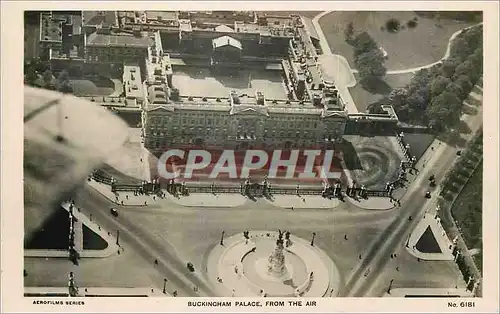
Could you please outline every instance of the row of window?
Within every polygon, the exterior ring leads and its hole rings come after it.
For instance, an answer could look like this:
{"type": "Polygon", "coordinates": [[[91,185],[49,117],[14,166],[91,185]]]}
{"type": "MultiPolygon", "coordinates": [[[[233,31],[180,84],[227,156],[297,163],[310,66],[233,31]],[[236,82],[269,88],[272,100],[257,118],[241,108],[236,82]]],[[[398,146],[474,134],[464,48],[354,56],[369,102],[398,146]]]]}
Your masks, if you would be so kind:
{"type": "MultiPolygon", "coordinates": [[[[163,139],[159,139],[146,142],[147,148],[158,149],[165,148],[170,145],[181,144],[188,144],[193,143],[193,137],[178,137],[171,140],[163,139]]],[[[293,147],[307,147],[314,143],[324,143],[324,141],[327,137],[319,139],[307,139],[301,140],[299,139],[293,140],[293,147]]],[[[266,140],[267,145],[279,144],[284,142],[284,140],[289,141],[291,139],[276,139],[272,140],[266,140]]],[[[221,144],[225,141],[218,140],[217,143],[221,144]]],[[[334,138],[328,139],[330,140],[334,138]]]]}
{"type": "MultiPolygon", "coordinates": [[[[305,131],[306,132],[301,132],[297,131],[295,132],[287,131],[289,132],[272,130],[273,131],[261,133],[264,139],[281,138],[285,138],[308,139],[318,138],[317,133],[305,131]]],[[[197,128],[199,129],[187,130],[180,130],[171,134],[174,138],[180,135],[197,135],[203,137],[207,136],[223,138],[230,135],[227,129],[207,129],[197,128]]],[[[148,137],[154,139],[167,137],[168,133],[167,132],[150,129],[148,133],[147,132],[148,137]]],[[[336,137],[339,133],[338,129],[333,131],[323,135],[319,138],[329,138],[336,137]]],[[[248,130],[245,132],[238,132],[237,135],[244,137],[252,137],[256,133],[248,130]]]]}
{"type": "Polygon", "coordinates": [[[147,50],[140,48],[133,48],[127,47],[129,48],[123,47],[118,48],[98,47],[89,47],[87,46],[86,50],[88,54],[105,55],[142,55],[146,54],[147,50]]]}
{"type": "MultiPolygon", "coordinates": [[[[226,118],[209,118],[206,117],[202,118],[198,118],[194,119],[182,118],[173,119],[167,118],[151,118],[148,123],[152,126],[163,126],[164,128],[170,125],[187,125],[196,126],[200,125],[217,126],[227,126],[230,124],[230,120],[226,118]]],[[[279,122],[267,121],[267,123],[260,124],[260,127],[272,128],[285,129],[302,129],[304,128],[309,129],[313,128],[314,129],[318,127],[318,121],[307,121],[287,122],[279,122]]],[[[260,123],[252,121],[246,122],[240,121],[237,127],[244,128],[254,128],[260,123]]]]}
{"type": "MultiPolygon", "coordinates": [[[[211,118],[216,119],[232,119],[236,121],[255,121],[263,123],[272,121],[272,123],[281,122],[279,121],[288,123],[292,121],[301,122],[311,122],[318,121],[319,116],[310,117],[298,114],[292,115],[283,115],[273,116],[265,118],[259,119],[250,119],[243,117],[224,115],[219,112],[209,111],[198,112],[184,111],[180,111],[178,114],[179,117],[184,118],[198,118],[207,119],[211,118]]],[[[152,116],[149,120],[161,123],[163,121],[167,121],[171,118],[167,116],[164,117],[160,116],[152,116]]]]}

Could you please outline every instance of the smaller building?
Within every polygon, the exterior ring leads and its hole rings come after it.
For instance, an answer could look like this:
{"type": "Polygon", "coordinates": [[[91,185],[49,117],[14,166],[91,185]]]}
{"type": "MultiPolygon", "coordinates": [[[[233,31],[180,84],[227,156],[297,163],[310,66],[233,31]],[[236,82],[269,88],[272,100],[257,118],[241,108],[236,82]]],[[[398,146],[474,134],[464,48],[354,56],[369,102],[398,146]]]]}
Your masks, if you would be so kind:
{"type": "Polygon", "coordinates": [[[89,63],[112,63],[121,65],[126,62],[136,62],[139,60],[145,60],[148,56],[148,48],[152,45],[153,41],[150,37],[139,34],[135,35],[116,33],[110,33],[94,32],[86,37],[85,47],[86,49],[86,61],[89,63]]]}
{"type": "Polygon", "coordinates": [[[40,15],[40,42],[42,50],[43,50],[42,55],[48,56],[49,52],[49,49],[62,47],[63,33],[63,19],[57,18],[53,15],[51,11],[46,12],[42,12],[40,15]]]}
{"type": "Polygon", "coordinates": [[[212,51],[211,65],[223,65],[225,64],[230,65],[235,65],[239,64],[241,57],[243,48],[241,42],[229,36],[222,36],[212,40],[213,52],[212,51]]]}
{"type": "Polygon", "coordinates": [[[82,11],[82,28],[84,33],[89,34],[96,32],[98,30],[105,29],[109,29],[118,26],[118,17],[116,11],[82,11]]]}
{"type": "Polygon", "coordinates": [[[125,103],[127,107],[137,107],[143,104],[144,98],[144,93],[142,84],[141,79],[140,67],[137,65],[129,65],[125,64],[123,71],[123,80],[125,96],[125,103]]]}

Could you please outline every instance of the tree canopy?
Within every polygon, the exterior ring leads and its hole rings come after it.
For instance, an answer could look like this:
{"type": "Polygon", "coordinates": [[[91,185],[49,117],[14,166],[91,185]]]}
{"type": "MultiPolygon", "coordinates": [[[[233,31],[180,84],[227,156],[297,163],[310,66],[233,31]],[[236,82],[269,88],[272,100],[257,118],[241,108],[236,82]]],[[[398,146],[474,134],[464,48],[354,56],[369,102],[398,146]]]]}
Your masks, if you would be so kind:
{"type": "Polygon", "coordinates": [[[355,59],[360,55],[367,52],[378,49],[378,45],[377,44],[370,35],[366,32],[362,32],[355,37],[353,42],[354,48],[354,55],[355,59]]]}
{"type": "Polygon", "coordinates": [[[354,49],[354,55],[355,65],[359,75],[361,84],[366,85],[373,81],[385,76],[387,70],[384,65],[385,57],[372,37],[366,32],[362,32],[355,37],[353,41],[354,49]]]}
{"type": "Polygon", "coordinates": [[[449,58],[428,69],[423,69],[416,73],[410,82],[406,87],[393,90],[389,98],[402,121],[427,125],[438,131],[444,131],[454,127],[460,120],[462,104],[472,89],[482,78],[483,65],[482,32],[482,24],[461,33],[452,44],[449,58]]]}

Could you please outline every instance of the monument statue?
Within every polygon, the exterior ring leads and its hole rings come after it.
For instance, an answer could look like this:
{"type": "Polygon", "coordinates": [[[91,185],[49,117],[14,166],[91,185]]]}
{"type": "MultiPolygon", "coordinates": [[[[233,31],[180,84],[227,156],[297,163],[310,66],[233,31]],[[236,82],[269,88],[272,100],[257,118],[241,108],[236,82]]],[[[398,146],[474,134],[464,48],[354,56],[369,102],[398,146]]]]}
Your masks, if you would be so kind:
{"type": "Polygon", "coordinates": [[[288,274],[285,263],[285,257],[283,253],[284,248],[283,231],[279,230],[278,238],[276,242],[276,246],[273,252],[269,257],[268,262],[269,260],[268,272],[271,276],[278,277],[282,277],[288,274]]]}

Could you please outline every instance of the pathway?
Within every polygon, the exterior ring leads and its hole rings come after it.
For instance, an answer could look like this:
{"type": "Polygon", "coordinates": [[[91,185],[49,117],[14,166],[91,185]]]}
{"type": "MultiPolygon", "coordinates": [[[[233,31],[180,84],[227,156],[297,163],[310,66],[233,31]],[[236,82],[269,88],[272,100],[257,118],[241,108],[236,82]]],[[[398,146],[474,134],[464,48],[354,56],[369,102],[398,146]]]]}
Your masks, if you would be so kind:
{"type": "Polygon", "coordinates": [[[222,194],[200,193],[194,193],[190,195],[176,197],[165,191],[164,192],[165,196],[162,198],[155,195],[136,195],[132,192],[125,192],[127,191],[113,193],[110,186],[102,183],[92,180],[87,182],[87,184],[109,200],[119,206],[131,206],[135,207],[152,205],[169,206],[173,203],[188,207],[215,207],[219,208],[224,207],[236,207],[244,205],[249,199],[239,194],[222,194]]]}
{"type": "Polygon", "coordinates": [[[266,201],[275,206],[285,208],[292,209],[332,209],[338,206],[341,202],[337,199],[331,199],[325,198],[319,195],[308,195],[304,196],[290,195],[274,195],[272,200],[265,199],[266,201]]]}
{"type": "Polygon", "coordinates": [[[395,207],[395,205],[391,200],[390,198],[386,197],[369,197],[366,199],[361,198],[355,199],[350,197],[346,197],[347,200],[352,204],[362,209],[373,210],[387,210],[391,209],[395,207]]]}

